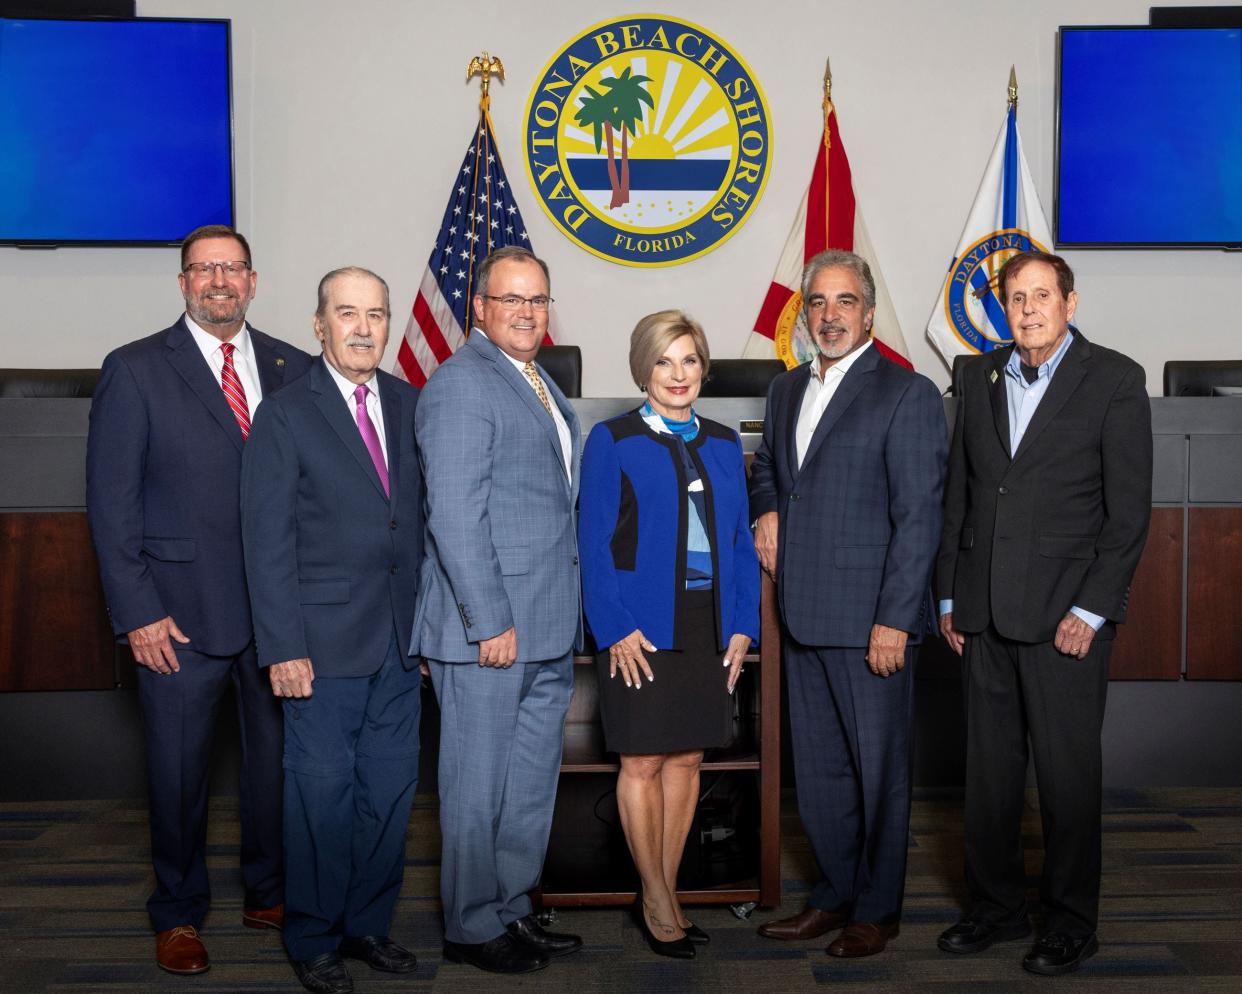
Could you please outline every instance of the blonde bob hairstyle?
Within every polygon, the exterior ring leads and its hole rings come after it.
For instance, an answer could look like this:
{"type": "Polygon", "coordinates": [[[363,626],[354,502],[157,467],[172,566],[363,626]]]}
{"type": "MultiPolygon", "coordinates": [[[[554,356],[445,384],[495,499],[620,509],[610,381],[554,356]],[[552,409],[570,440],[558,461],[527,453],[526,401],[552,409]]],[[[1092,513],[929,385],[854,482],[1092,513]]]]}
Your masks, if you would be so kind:
{"type": "Polygon", "coordinates": [[[650,314],[639,320],[631,335],[629,357],[629,364],[632,378],[640,390],[645,390],[656,363],[666,352],[672,343],[684,335],[689,335],[693,340],[696,352],[702,364],[705,379],[710,369],[710,357],[708,344],[702,326],[682,310],[671,309],[650,314]]]}

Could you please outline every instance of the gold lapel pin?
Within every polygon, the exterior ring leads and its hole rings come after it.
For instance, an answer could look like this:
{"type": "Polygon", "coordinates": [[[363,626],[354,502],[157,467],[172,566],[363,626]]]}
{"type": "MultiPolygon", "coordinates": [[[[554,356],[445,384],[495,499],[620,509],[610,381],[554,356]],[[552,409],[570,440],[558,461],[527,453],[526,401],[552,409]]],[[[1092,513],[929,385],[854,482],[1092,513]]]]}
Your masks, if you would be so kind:
{"type": "Polygon", "coordinates": [[[275,363],[278,368],[285,366],[285,361],[283,357],[277,357],[275,363]]]}
{"type": "Polygon", "coordinates": [[[998,377],[997,371],[993,370],[990,375],[990,382],[994,384],[997,381],[998,377]]]}

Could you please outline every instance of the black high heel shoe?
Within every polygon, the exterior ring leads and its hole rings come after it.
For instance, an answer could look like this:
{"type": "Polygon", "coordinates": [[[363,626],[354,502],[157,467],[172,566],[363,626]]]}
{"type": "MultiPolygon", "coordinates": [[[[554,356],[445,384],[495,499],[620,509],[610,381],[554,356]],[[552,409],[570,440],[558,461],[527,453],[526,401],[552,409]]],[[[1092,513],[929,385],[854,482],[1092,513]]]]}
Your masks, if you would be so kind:
{"type": "Polygon", "coordinates": [[[698,945],[704,945],[710,943],[710,935],[693,923],[689,923],[682,927],[687,939],[693,944],[698,945]]]}
{"type": "Polygon", "coordinates": [[[682,959],[693,959],[696,954],[694,946],[687,935],[671,941],[662,941],[656,938],[647,923],[644,908],[642,891],[640,886],[631,912],[632,916],[650,949],[659,956],[682,959]]]}

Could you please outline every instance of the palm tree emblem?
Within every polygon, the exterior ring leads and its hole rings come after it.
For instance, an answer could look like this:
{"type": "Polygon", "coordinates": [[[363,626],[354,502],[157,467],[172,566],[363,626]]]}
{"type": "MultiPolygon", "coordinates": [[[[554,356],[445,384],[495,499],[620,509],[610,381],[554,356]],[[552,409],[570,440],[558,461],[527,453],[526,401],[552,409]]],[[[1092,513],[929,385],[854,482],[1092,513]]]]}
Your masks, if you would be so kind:
{"type": "Polygon", "coordinates": [[[612,195],[609,206],[611,210],[628,203],[630,197],[629,136],[636,133],[643,114],[642,103],[654,108],[654,100],[643,86],[652,78],[642,75],[633,75],[631,67],[627,67],[617,76],[603,78],[600,83],[608,92],[603,93],[587,85],[574,121],[583,128],[592,127],[596,152],[605,144],[607,149],[606,160],[612,195]],[[619,174],[615,157],[615,134],[620,131],[621,160],[619,174]]]}

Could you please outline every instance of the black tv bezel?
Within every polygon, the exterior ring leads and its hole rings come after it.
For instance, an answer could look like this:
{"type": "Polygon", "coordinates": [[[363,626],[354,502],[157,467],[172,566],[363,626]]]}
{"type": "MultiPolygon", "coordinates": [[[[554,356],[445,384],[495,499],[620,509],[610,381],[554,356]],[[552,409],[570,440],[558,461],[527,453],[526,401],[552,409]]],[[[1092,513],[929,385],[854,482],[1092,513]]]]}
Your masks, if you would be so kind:
{"type": "Polygon", "coordinates": [[[1070,242],[1061,240],[1060,194],[1061,172],[1061,123],[1063,60],[1062,46],[1066,32],[1103,31],[1132,31],[1153,32],[1234,30],[1228,27],[1156,27],[1149,25],[1062,25],[1058,27],[1054,117],[1055,125],[1053,176],[1054,185],[1053,206],[1054,243],[1056,247],[1075,250],[1103,249],[1112,250],[1146,249],[1208,249],[1230,251],[1242,251],[1242,232],[1238,241],[1182,242],[1070,242]]]}
{"type": "MultiPolygon", "coordinates": [[[[54,16],[40,17],[4,17],[0,19],[14,21],[48,21],[64,23],[142,23],[165,22],[223,25],[225,32],[226,82],[228,108],[229,160],[229,226],[236,227],[236,147],[232,79],[232,61],[231,18],[168,17],[54,16]]],[[[24,239],[6,238],[0,232],[0,245],[29,249],[45,249],[91,247],[180,247],[185,236],[174,240],[160,239],[123,239],[115,240],[79,239],[24,239]]]]}

